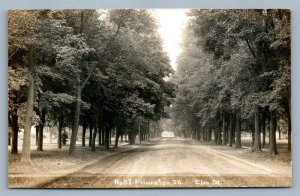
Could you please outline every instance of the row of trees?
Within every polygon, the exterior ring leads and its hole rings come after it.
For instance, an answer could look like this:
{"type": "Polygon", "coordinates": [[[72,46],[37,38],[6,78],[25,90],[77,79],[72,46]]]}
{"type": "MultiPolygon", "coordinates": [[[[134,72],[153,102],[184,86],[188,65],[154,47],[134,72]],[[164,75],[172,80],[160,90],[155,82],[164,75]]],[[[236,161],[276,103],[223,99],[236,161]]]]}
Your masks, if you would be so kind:
{"type": "Polygon", "coordinates": [[[182,46],[183,51],[178,60],[178,70],[176,75],[173,79],[179,87],[175,103],[172,106],[172,115],[176,123],[192,133],[194,138],[202,136],[206,140],[210,140],[212,136],[212,130],[214,130],[215,143],[233,146],[233,142],[237,148],[241,148],[241,129],[253,131],[252,152],[259,152],[265,143],[265,136],[268,129],[270,138],[270,150],[271,154],[277,154],[276,141],[276,125],[280,119],[287,123],[288,131],[288,150],[291,150],[291,137],[290,96],[291,92],[290,71],[291,60],[290,55],[290,10],[259,10],[193,10],[188,13],[190,19],[184,33],[182,46]]]}
{"type": "MultiPolygon", "coordinates": [[[[92,146],[94,150],[96,134],[103,133],[105,147],[109,149],[109,134],[113,128],[117,130],[117,136],[128,131],[130,143],[133,143],[140,126],[147,124],[150,120],[156,121],[167,115],[164,109],[174,96],[174,84],[163,79],[173,72],[168,58],[162,47],[162,42],[157,31],[156,21],[147,10],[124,10],[18,10],[10,11],[8,24],[9,34],[9,123],[10,131],[8,135],[12,135],[12,153],[17,153],[18,132],[20,128],[24,128],[23,147],[21,159],[24,162],[30,162],[31,126],[36,126],[38,137],[38,150],[43,150],[43,132],[46,121],[56,123],[58,127],[58,140],[61,141],[62,128],[67,126],[72,128],[69,152],[70,155],[74,155],[78,130],[79,125],[83,127],[83,139],[88,128],[92,132],[92,146]]],[[[62,142],[58,142],[60,149],[62,142]]]]}

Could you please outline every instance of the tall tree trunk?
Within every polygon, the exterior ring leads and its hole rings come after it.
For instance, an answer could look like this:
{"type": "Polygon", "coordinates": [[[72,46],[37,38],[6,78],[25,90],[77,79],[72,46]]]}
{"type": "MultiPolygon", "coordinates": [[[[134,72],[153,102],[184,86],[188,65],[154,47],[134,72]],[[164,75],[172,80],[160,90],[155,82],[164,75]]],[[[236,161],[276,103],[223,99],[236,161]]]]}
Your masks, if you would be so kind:
{"type": "Polygon", "coordinates": [[[142,139],[141,126],[139,121],[138,127],[139,125],[139,139],[141,145],[142,139]]]}
{"type": "Polygon", "coordinates": [[[38,138],[38,144],[37,151],[43,151],[43,131],[45,123],[46,111],[44,108],[40,113],[41,114],[40,119],[40,121],[38,127],[38,133],[39,131],[38,138]]]}
{"type": "Polygon", "coordinates": [[[260,122],[259,111],[257,108],[257,112],[256,110],[254,120],[255,125],[254,132],[254,143],[252,148],[252,152],[261,152],[260,139],[260,122]]]}
{"type": "Polygon", "coordinates": [[[130,145],[134,145],[135,143],[135,137],[136,137],[134,132],[132,131],[128,133],[129,146],[130,145]]]}
{"type": "Polygon", "coordinates": [[[251,131],[251,149],[252,149],[254,145],[255,136],[255,132],[252,128],[251,131]]]}
{"type": "Polygon", "coordinates": [[[92,143],[92,152],[95,152],[96,148],[96,138],[98,130],[98,126],[99,126],[98,122],[99,114],[98,116],[98,112],[97,110],[96,119],[96,120],[93,132],[92,143]]]}
{"type": "Polygon", "coordinates": [[[270,116],[270,112],[266,119],[266,132],[268,132],[269,134],[268,140],[269,142],[268,143],[270,144],[270,132],[271,134],[270,127],[271,121],[270,116]]]}
{"type": "Polygon", "coordinates": [[[39,138],[38,140],[39,136],[39,127],[38,126],[34,127],[37,129],[35,129],[36,131],[35,144],[37,146],[38,146],[38,142],[39,138]]]}
{"type": "Polygon", "coordinates": [[[102,139],[101,145],[104,146],[105,144],[105,132],[104,127],[102,127],[101,132],[101,141],[102,139]]]}
{"type": "Polygon", "coordinates": [[[148,120],[147,125],[147,140],[149,143],[150,139],[150,123],[148,120]]]}
{"type": "Polygon", "coordinates": [[[265,142],[266,130],[266,121],[265,123],[266,120],[265,113],[263,113],[262,116],[261,128],[263,129],[261,129],[262,133],[262,148],[266,147],[265,146],[265,142]]]}
{"type": "Polygon", "coordinates": [[[43,127],[44,126],[38,125],[40,126],[36,126],[36,128],[38,131],[38,140],[37,151],[43,151],[43,129],[42,131],[43,127]]]}
{"type": "Polygon", "coordinates": [[[278,139],[281,140],[281,131],[280,124],[279,122],[277,126],[278,132],[278,137],[279,135],[278,139]]]}
{"type": "Polygon", "coordinates": [[[218,132],[216,128],[214,128],[214,144],[217,144],[218,142],[218,132]]]}
{"type": "Polygon", "coordinates": [[[288,151],[291,151],[291,142],[292,144],[291,137],[291,87],[292,86],[288,85],[287,89],[288,95],[288,99],[287,97],[288,103],[288,113],[287,111],[288,119],[288,151]]]}
{"type": "Polygon", "coordinates": [[[47,126],[47,130],[49,131],[49,136],[50,142],[52,145],[52,138],[53,134],[52,127],[47,126]]]}
{"type": "Polygon", "coordinates": [[[212,131],[210,125],[208,125],[208,142],[212,141],[211,140],[212,135],[212,131]]]}
{"type": "Polygon", "coordinates": [[[58,130],[58,140],[57,141],[58,145],[58,149],[61,149],[62,147],[62,136],[63,122],[63,117],[60,117],[59,121],[58,130]]]}
{"type": "Polygon", "coordinates": [[[12,137],[11,154],[18,154],[18,134],[19,130],[18,121],[17,111],[16,110],[15,114],[12,115],[11,121],[11,125],[12,133],[11,132],[12,137]]]}
{"type": "Polygon", "coordinates": [[[204,127],[201,127],[203,134],[203,141],[207,141],[208,139],[207,135],[209,134],[207,134],[208,132],[206,124],[204,127]]]}
{"type": "Polygon", "coordinates": [[[291,121],[290,112],[288,112],[288,151],[291,151],[291,121]]]}
{"type": "Polygon", "coordinates": [[[110,135],[109,133],[110,131],[109,132],[110,128],[106,126],[104,126],[104,130],[105,140],[104,139],[105,143],[105,149],[108,150],[109,150],[110,141],[110,137],[109,139],[110,135]]]}
{"type": "Polygon", "coordinates": [[[251,133],[251,149],[252,149],[254,145],[255,135],[255,124],[254,126],[249,122],[248,121],[248,125],[250,129],[251,133]]]}
{"type": "Polygon", "coordinates": [[[70,156],[74,156],[75,152],[76,145],[77,135],[79,124],[80,111],[81,103],[81,92],[82,90],[80,85],[79,84],[77,95],[76,107],[75,112],[74,120],[74,124],[72,128],[71,141],[70,140],[69,154],[70,156]]]}
{"type": "Polygon", "coordinates": [[[96,148],[96,141],[97,131],[98,133],[97,124],[94,128],[93,132],[92,141],[92,152],[95,152],[96,148]]]}
{"type": "Polygon", "coordinates": [[[186,133],[186,129],[184,128],[182,132],[183,138],[187,138],[186,133]]]}
{"type": "Polygon", "coordinates": [[[93,146],[92,145],[93,131],[92,132],[93,128],[93,125],[90,121],[89,126],[89,147],[93,146]]]}
{"type": "Polygon", "coordinates": [[[194,126],[193,125],[192,134],[192,139],[196,139],[196,130],[194,126]]]}
{"type": "Polygon", "coordinates": [[[147,126],[145,122],[143,129],[143,141],[146,141],[147,139],[147,126]]]}
{"type": "Polygon", "coordinates": [[[115,136],[115,148],[118,148],[118,144],[120,133],[119,132],[119,128],[118,130],[115,126],[116,131],[115,136]]]}
{"type": "Polygon", "coordinates": [[[155,122],[155,129],[156,135],[155,133],[157,139],[159,137],[158,130],[158,122],[155,122]]]}
{"type": "Polygon", "coordinates": [[[87,125],[86,121],[84,120],[83,124],[82,137],[82,146],[85,147],[85,142],[86,138],[85,137],[86,133],[87,125]]]}
{"type": "Polygon", "coordinates": [[[273,155],[277,155],[278,153],[276,143],[276,126],[277,120],[275,115],[273,111],[271,111],[271,115],[270,122],[271,120],[270,127],[270,153],[273,155]]]}
{"type": "Polygon", "coordinates": [[[191,127],[192,131],[192,139],[196,139],[197,135],[196,137],[196,128],[193,124],[191,127]]]}
{"type": "Polygon", "coordinates": [[[203,130],[201,128],[200,126],[198,130],[199,140],[202,140],[203,138],[203,130]]]}
{"type": "Polygon", "coordinates": [[[236,118],[236,125],[235,138],[236,136],[235,148],[240,148],[242,147],[241,142],[241,122],[240,117],[237,113],[236,118]]]}
{"type": "Polygon", "coordinates": [[[102,134],[101,136],[102,128],[101,120],[99,117],[98,124],[98,146],[101,146],[102,145],[101,141],[102,143],[102,134]]]}
{"type": "Polygon", "coordinates": [[[28,75],[29,83],[27,97],[27,105],[25,121],[25,127],[23,137],[23,144],[21,157],[21,161],[23,164],[31,164],[30,152],[31,140],[31,127],[33,110],[34,96],[34,85],[35,87],[34,80],[35,82],[34,75],[34,50],[32,46],[29,49],[29,77],[28,75]]]}
{"type": "Polygon", "coordinates": [[[109,144],[112,144],[112,129],[110,127],[109,132],[109,144]]]}
{"type": "Polygon", "coordinates": [[[218,143],[217,141],[218,145],[220,145],[222,144],[222,134],[221,127],[218,127],[218,143]]]}
{"type": "Polygon", "coordinates": [[[233,113],[232,120],[232,134],[231,135],[232,145],[235,145],[236,140],[235,138],[235,134],[236,128],[235,130],[236,123],[235,118],[236,120],[236,115],[237,114],[233,113]]]}
{"type": "Polygon", "coordinates": [[[226,139],[227,141],[226,134],[227,136],[226,129],[226,115],[224,111],[222,114],[222,125],[223,139],[223,145],[226,145],[227,143],[227,142],[226,139]]]}
{"type": "Polygon", "coordinates": [[[98,146],[101,146],[102,144],[102,136],[101,132],[102,134],[102,130],[99,126],[98,132],[99,136],[98,134],[98,146]]]}
{"type": "Polygon", "coordinates": [[[200,140],[200,129],[197,130],[197,135],[196,136],[197,140],[200,140]]]}
{"type": "Polygon", "coordinates": [[[11,135],[12,135],[10,131],[8,133],[8,146],[11,146],[11,135]]]}
{"type": "Polygon", "coordinates": [[[230,120],[229,131],[228,136],[229,142],[229,146],[232,147],[233,140],[232,139],[234,138],[232,138],[234,126],[233,128],[233,114],[230,114],[230,120]]]}
{"type": "MultiPolygon", "coordinates": [[[[128,141],[129,145],[133,145],[131,138],[131,132],[129,132],[128,135],[128,141]]],[[[125,140],[126,142],[126,137],[125,140]]]]}

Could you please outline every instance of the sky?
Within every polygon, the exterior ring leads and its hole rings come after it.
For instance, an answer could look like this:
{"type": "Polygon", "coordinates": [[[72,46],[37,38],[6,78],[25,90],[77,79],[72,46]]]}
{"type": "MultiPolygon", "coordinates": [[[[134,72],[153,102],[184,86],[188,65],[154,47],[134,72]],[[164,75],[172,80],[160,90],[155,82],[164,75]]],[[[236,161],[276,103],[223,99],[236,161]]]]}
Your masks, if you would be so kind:
{"type": "Polygon", "coordinates": [[[171,61],[171,66],[175,71],[177,66],[176,62],[176,57],[180,54],[181,50],[180,46],[181,40],[181,31],[185,22],[187,22],[187,18],[185,14],[187,10],[181,9],[156,9],[153,11],[155,17],[159,24],[159,28],[158,30],[163,40],[164,44],[164,48],[168,54],[171,61]]]}

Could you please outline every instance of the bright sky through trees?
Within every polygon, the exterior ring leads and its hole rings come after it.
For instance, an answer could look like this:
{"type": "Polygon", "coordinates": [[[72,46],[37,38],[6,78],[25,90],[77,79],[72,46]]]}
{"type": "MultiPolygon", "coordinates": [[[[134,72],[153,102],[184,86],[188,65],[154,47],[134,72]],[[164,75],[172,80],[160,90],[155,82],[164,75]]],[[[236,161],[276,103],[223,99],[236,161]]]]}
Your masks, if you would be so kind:
{"type": "Polygon", "coordinates": [[[162,38],[164,43],[164,47],[169,56],[171,61],[171,65],[174,70],[176,70],[177,65],[176,63],[176,59],[179,54],[181,51],[180,45],[181,39],[181,31],[185,22],[186,22],[187,18],[185,14],[186,10],[182,9],[155,9],[154,12],[155,17],[158,21],[159,25],[159,29],[158,30],[162,38]]]}

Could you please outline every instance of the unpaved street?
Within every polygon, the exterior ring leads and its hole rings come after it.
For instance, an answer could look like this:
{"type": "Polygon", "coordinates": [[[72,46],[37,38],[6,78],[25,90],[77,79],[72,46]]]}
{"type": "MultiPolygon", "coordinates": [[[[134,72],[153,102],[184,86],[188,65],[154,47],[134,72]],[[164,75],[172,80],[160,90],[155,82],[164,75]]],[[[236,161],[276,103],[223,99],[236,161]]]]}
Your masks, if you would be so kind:
{"type": "Polygon", "coordinates": [[[124,188],[133,187],[215,187],[256,186],[290,186],[291,182],[290,172],[280,172],[273,170],[266,165],[256,162],[252,162],[214,150],[207,146],[192,143],[192,140],[187,140],[175,138],[173,139],[163,139],[144,144],[140,147],[119,153],[100,160],[93,164],[89,165],[81,170],[66,176],[58,178],[49,182],[39,185],[39,187],[51,187],[64,188],[68,187],[79,188],[120,187],[124,188]]]}

